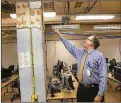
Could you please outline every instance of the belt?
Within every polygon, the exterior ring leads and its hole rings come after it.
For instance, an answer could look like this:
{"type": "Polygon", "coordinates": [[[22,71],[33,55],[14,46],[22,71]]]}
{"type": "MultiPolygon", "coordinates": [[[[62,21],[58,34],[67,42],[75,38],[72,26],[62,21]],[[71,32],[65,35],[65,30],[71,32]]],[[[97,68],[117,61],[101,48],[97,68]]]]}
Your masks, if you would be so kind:
{"type": "Polygon", "coordinates": [[[95,87],[100,85],[96,84],[82,84],[82,83],[80,84],[86,88],[90,88],[95,87]]]}

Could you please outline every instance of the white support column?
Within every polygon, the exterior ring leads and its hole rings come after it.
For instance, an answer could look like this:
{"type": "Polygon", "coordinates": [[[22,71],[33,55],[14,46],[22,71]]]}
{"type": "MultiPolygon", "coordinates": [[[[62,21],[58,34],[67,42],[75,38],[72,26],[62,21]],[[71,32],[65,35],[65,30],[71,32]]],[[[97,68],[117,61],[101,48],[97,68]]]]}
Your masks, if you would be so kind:
{"type": "Polygon", "coordinates": [[[45,74],[44,67],[45,69],[44,62],[44,54],[43,56],[44,48],[43,50],[44,44],[44,38],[43,29],[42,22],[43,24],[42,15],[42,7],[38,7],[41,3],[41,1],[36,1],[38,0],[32,1],[30,0],[22,1],[21,0],[16,2],[16,10],[17,18],[16,22],[17,30],[17,42],[18,50],[19,68],[19,76],[20,84],[21,98],[21,102],[31,102],[31,97],[33,92],[32,89],[33,89],[32,72],[32,71],[34,67],[35,79],[35,92],[38,97],[38,102],[46,102],[46,93],[45,78],[45,74]],[[33,65],[31,59],[33,53],[33,65]],[[32,32],[32,36],[31,38],[31,34],[32,32]],[[31,39],[32,37],[32,41],[31,43],[31,39]],[[32,47],[31,45],[32,42],[32,47]]]}

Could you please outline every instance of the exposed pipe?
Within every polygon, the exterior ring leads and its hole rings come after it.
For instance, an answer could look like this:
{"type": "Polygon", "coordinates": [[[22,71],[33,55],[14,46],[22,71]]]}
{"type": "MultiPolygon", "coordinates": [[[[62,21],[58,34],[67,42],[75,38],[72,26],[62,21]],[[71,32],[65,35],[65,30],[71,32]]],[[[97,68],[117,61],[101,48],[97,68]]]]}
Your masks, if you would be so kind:
{"type": "Polygon", "coordinates": [[[89,7],[86,7],[86,8],[83,13],[87,13],[85,12],[87,11],[89,7]]]}
{"type": "Polygon", "coordinates": [[[10,34],[8,33],[2,32],[2,33],[10,36],[10,34]]]}
{"type": "Polygon", "coordinates": [[[65,1],[64,13],[65,15],[66,13],[66,3],[65,1]]]}
{"type": "Polygon", "coordinates": [[[87,6],[83,13],[87,13],[86,12],[90,7],[90,1],[88,0],[89,4],[89,7],[87,6]]]}
{"type": "Polygon", "coordinates": [[[4,39],[8,37],[17,37],[17,35],[11,35],[7,33],[1,32],[6,35],[2,36],[2,39],[4,39]]]}
{"type": "Polygon", "coordinates": [[[10,36],[6,35],[1,38],[4,39],[5,39],[9,37],[18,37],[14,35],[12,35],[10,36]]]}
{"type": "Polygon", "coordinates": [[[3,32],[1,33],[6,35],[5,36],[10,34],[3,32]]]}
{"type": "MultiPolygon", "coordinates": [[[[72,34],[64,33],[64,35],[77,36],[89,36],[94,33],[88,33],[87,31],[87,34],[81,33],[83,34],[76,34],[78,33],[72,34]]],[[[120,33],[119,35],[106,35],[106,33],[99,33],[96,35],[100,36],[104,36],[113,37],[120,37],[121,39],[121,37],[120,33]]],[[[53,32],[45,32],[45,35],[55,35],[55,33],[53,32]]]]}
{"type": "Polygon", "coordinates": [[[52,2],[53,4],[52,11],[56,11],[54,9],[54,1],[52,2]]]}
{"type": "Polygon", "coordinates": [[[69,1],[67,2],[68,6],[68,12],[67,12],[69,15],[70,11],[70,2],[69,1]]]}
{"type": "Polygon", "coordinates": [[[2,31],[7,31],[5,30],[9,31],[13,30],[17,30],[17,28],[11,28],[9,29],[2,29],[2,31]]]}
{"type": "MultiPolygon", "coordinates": [[[[86,38],[85,36],[85,38],[73,39],[67,39],[70,40],[74,40],[72,41],[79,40],[85,40],[86,38]]],[[[61,41],[59,40],[45,40],[48,41],[61,41]]],[[[110,39],[112,38],[98,38],[101,39],[110,39]]],[[[114,38],[112,39],[117,39],[118,38],[114,38]]]]}
{"type": "Polygon", "coordinates": [[[100,8],[100,14],[101,12],[101,1],[99,0],[100,8]]]}

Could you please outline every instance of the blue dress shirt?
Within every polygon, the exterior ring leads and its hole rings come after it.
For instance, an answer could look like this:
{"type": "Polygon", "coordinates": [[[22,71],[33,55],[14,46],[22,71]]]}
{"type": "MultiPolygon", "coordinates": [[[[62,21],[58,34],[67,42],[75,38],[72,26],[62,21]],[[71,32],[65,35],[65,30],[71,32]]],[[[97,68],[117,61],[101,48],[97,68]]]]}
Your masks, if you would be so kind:
{"type": "MultiPolygon", "coordinates": [[[[91,50],[93,51],[88,51],[88,56],[87,56],[84,67],[83,74],[83,81],[80,83],[85,84],[95,84],[93,83],[99,84],[99,90],[97,95],[102,96],[103,96],[105,92],[107,89],[107,68],[105,59],[102,53],[95,50],[91,50]],[[87,70],[88,68],[90,72],[90,75],[88,75],[87,70]]],[[[77,73],[79,73],[80,65],[81,65],[81,61],[85,52],[87,52],[85,49],[79,48],[78,48],[73,45],[67,40],[63,37],[60,38],[63,43],[68,51],[77,59],[77,67],[78,65],[77,73]]]]}

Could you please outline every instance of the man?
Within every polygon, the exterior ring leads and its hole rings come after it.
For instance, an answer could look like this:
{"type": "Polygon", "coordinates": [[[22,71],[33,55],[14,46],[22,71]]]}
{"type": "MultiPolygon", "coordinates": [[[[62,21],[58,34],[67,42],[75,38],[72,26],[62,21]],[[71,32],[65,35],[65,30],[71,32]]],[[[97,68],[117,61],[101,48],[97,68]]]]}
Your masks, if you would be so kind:
{"type": "Polygon", "coordinates": [[[120,75],[121,74],[121,70],[117,71],[120,67],[121,69],[121,62],[119,62],[119,64],[118,62],[116,66],[114,66],[114,76],[118,75],[116,73],[120,71],[120,75]]]}
{"type": "Polygon", "coordinates": [[[113,69],[114,71],[114,66],[116,66],[116,61],[113,57],[113,59],[109,61],[110,65],[109,68],[112,74],[114,74],[113,69]]]}
{"type": "Polygon", "coordinates": [[[77,48],[73,45],[67,40],[63,37],[63,35],[58,31],[60,30],[54,29],[54,32],[56,32],[58,36],[59,36],[61,41],[62,41],[66,48],[77,60],[78,69],[77,74],[79,85],[78,84],[77,95],[77,102],[104,102],[104,94],[107,88],[107,69],[105,59],[102,53],[101,53],[95,50],[100,46],[100,43],[97,37],[95,36],[89,36],[85,42],[83,46],[84,46],[84,50],[83,48],[77,48]]]}

